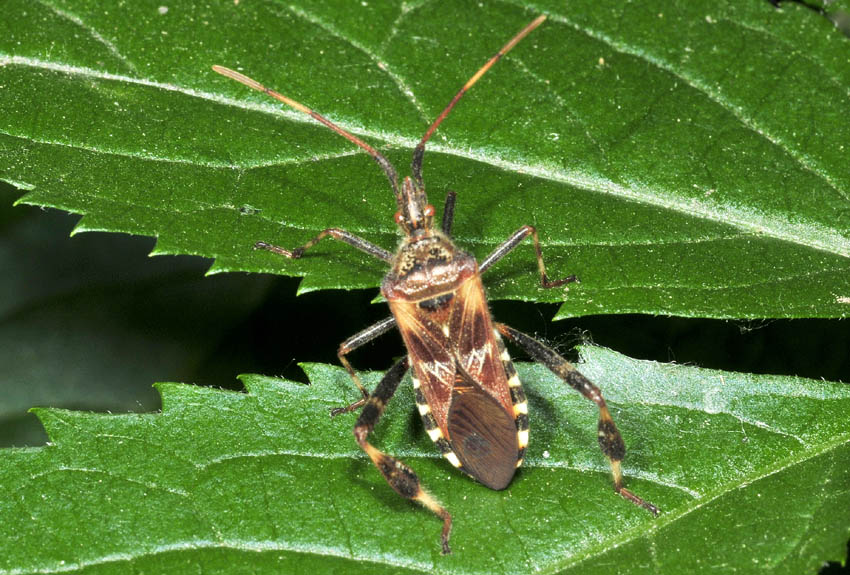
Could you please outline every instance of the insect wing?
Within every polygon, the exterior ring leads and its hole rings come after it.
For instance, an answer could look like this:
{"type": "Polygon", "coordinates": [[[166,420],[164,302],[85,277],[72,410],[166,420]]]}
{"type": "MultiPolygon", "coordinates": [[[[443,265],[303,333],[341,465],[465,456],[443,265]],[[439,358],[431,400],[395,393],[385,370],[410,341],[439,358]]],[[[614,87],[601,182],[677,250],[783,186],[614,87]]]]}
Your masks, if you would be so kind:
{"type": "Polygon", "coordinates": [[[448,429],[452,447],[464,470],[483,484],[495,490],[504,489],[510,482],[515,472],[519,455],[517,436],[517,427],[513,417],[501,407],[498,401],[461,369],[459,369],[448,417],[448,429]]]}
{"type": "Polygon", "coordinates": [[[476,276],[466,281],[459,287],[456,299],[458,303],[453,315],[451,334],[455,341],[454,345],[462,368],[470,378],[500,403],[506,412],[513,413],[513,408],[506,373],[498,351],[500,347],[500,336],[494,331],[481,279],[476,276]]]}
{"type": "Polygon", "coordinates": [[[493,329],[480,280],[475,276],[460,284],[450,303],[436,313],[422,310],[417,303],[391,300],[390,304],[407,347],[415,377],[414,382],[417,400],[426,430],[447,458],[477,480],[494,489],[503,489],[508,485],[515,472],[519,455],[518,431],[505,368],[497,350],[503,347],[493,329]]]}
{"type": "MultiPolygon", "coordinates": [[[[452,348],[443,323],[433,321],[424,315],[416,303],[402,300],[389,301],[389,303],[406,346],[414,374],[414,384],[416,388],[416,399],[424,418],[424,406],[428,406],[443,437],[448,437],[446,423],[456,372],[452,348]]],[[[435,442],[437,436],[428,430],[435,442]]]]}

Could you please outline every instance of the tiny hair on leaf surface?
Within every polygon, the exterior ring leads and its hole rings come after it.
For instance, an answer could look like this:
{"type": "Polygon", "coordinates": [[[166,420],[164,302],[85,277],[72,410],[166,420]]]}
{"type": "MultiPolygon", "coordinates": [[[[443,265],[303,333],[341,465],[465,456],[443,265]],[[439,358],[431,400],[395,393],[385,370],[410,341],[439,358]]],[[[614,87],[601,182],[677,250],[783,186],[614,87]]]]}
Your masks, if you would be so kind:
{"type": "MultiPolygon", "coordinates": [[[[496,572],[605,573],[615,564],[619,573],[693,573],[715,568],[749,573],[756,564],[776,573],[814,573],[825,560],[843,560],[850,521],[850,492],[846,470],[850,461],[850,389],[842,384],[786,377],[758,376],[633,360],[603,348],[585,347],[579,368],[603,388],[629,448],[624,467],[627,485],[639,489],[663,510],[656,520],[612,492],[607,464],[596,445],[594,407],[539,365],[517,365],[527,390],[533,431],[527,460],[508,489],[496,493],[468,479],[441,458],[422,429],[407,378],[374,434],[379,448],[413,462],[434,493],[454,513],[453,556],[440,556],[435,540],[440,522],[420,507],[397,498],[351,438],[354,415],[328,419],[327,410],[356,397],[345,370],[321,364],[305,364],[311,386],[255,375],[242,376],[247,392],[239,393],[179,384],[158,384],[164,406],[161,414],[108,415],[51,409],[36,410],[52,441],[46,447],[0,450],[0,574],[26,573],[233,572],[492,573],[496,572]]],[[[364,382],[372,388],[381,374],[367,373],[364,382]]]]}
{"type": "Polygon", "coordinates": [[[563,303],[557,317],[612,313],[645,313],[717,318],[846,317],[850,304],[850,162],[848,39],[821,15],[797,3],[693,1],[664,8],[614,1],[462,3],[437,2],[340,4],[336,2],[123,4],[106,10],[101,3],[78,0],[32,3],[12,0],[0,30],[0,178],[27,191],[19,201],[83,214],[77,231],[115,231],[158,237],[155,254],[192,254],[214,258],[211,272],[248,271],[304,276],[301,289],[376,287],[384,270],[381,264],[332,242],[297,262],[249,249],[257,241],[295,247],[326,227],[342,227],[390,250],[396,244],[392,196],[384,177],[367,155],[307,117],[216,75],[209,67],[217,63],[244,72],[329,118],[385,154],[403,175],[416,142],[458,87],[523,23],[544,12],[548,20],[471,90],[429,144],[423,176],[435,206],[449,189],[458,192],[456,242],[481,258],[522,224],[537,226],[552,275],[575,274],[583,280],[568,292],[540,289],[533,278],[534,250],[520,248],[486,276],[490,297],[563,303]]]}

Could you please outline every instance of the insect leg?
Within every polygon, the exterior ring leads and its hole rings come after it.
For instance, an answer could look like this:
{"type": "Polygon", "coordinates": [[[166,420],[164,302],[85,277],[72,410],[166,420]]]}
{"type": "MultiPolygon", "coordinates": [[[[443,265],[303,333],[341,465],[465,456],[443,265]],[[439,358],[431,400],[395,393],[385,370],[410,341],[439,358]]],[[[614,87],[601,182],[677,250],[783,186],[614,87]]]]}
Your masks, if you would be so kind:
{"type": "Polygon", "coordinates": [[[451,237],[451,232],[453,223],[455,202],[456,200],[456,193],[452,191],[449,191],[446,198],[443,213],[441,229],[445,235],[451,237]]]}
{"type": "Polygon", "coordinates": [[[382,248],[344,230],[336,228],[329,228],[322,231],[315,237],[302,246],[289,250],[260,241],[254,244],[254,249],[263,249],[286,257],[292,259],[297,259],[301,258],[304,252],[317,244],[324,238],[329,236],[333,238],[344,242],[368,254],[388,262],[392,260],[392,254],[382,248]]]}
{"type": "Polygon", "coordinates": [[[533,338],[506,325],[496,323],[495,327],[504,336],[521,347],[538,362],[541,363],[588,399],[596,404],[599,410],[598,441],[601,449],[609,460],[614,481],[614,487],[616,492],[631,502],[644,508],[657,515],[658,511],[657,507],[623,487],[622,473],[620,464],[625,454],[625,444],[611,416],[600,390],[571,364],[554,351],[533,338]]]}
{"type": "Polygon", "coordinates": [[[533,226],[525,225],[519,229],[509,238],[500,245],[489,255],[483,260],[479,266],[479,272],[482,273],[487,269],[506,255],[515,248],[527,237],[531,235],[533,239],[541,281],[541,285],[545,288],[551,288],[573,282],[578,282],[578,279],[574,274],[559,280],[550,281],[547,276],[537,231],[533,226]]]}
{"type": "Polygon", "coordinates": [[[396,322],[395,318],[391,316],[361,331],[350,337],[340,344],[337,354],[340,362],[344,367],[362,394],[363,398],[345,407],[331,409],[331,417],[344,413],[352,411],[365,404],[369,397],[369,392],[362,384],[359,377],[345,356],[352,351],[383,334],[396,326],[396,322]]]}
{"type": "Polygon", "coordinates": [[[380,418],[387,403],[392,397],[409,366],[408,358],[406,357],[397,362],[383,377],[361,412],[354,429],[354,435],[360,447],[364,450],[392,488],[402,497],[416,501],[437,515],[444,522],[441,535],[442,553],[447,554],[451,552],[448,542],[452,524],[451,516],[441,504],[421,487],[420,481],[412,469],[397,459],[385,454],[370,444],[367,439],[380,418]]]}

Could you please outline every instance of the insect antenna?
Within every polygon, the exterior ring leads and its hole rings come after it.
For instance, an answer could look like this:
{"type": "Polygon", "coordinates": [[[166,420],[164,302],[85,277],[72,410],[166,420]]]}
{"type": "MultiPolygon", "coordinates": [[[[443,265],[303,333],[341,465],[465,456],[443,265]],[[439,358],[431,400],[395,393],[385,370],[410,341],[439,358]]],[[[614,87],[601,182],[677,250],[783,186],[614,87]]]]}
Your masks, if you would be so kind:
{"type": "Polygon", "coordinates": [[[238,72],[222,66],[215,65],[211,68],[216,72],[243,84],[253,89],[264,93],[310,116],[335,132],[366,151],[378,164],[383,170],[389,180],[396,198],[400,200],[401,196],[399,189],[397,171],[384,156],[371,146],[357,137],[338,126],[316,112],[298,102],[287,97],[238,72]]]}
{"type": "Polygon", "coordinates": [[[423,182],[421,172],[425,146],[428,141],[441,123],[449,114],[457,103],[470,88],[500,59],[527,35],[546,20],[546,15],[541,15],[534,20],[525,27],[509,41],[476,72],[464,85],[428,129],[415,149],[413,154],[412,169],[413,176],[419,188],[423,188],[423,182]]]}

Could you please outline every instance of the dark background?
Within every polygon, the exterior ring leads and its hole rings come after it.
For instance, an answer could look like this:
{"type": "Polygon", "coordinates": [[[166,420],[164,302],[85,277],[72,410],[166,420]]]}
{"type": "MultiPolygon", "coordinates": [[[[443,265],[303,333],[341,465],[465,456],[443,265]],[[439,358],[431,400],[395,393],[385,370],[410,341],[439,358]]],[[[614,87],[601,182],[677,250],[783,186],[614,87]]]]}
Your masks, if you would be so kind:
{"type": "MultiPolygon", "coordinates": [[[[0,337],[9,366],[0,373],[0,447],[43,444],[47,439],[36,419],[21,404],[116,412],[157,410],[159,401],[151,386],[155,381],[179,381],[241,390],[237,374],[254,372],[307,382],[298,362],[337,363],[336,348],[346,337],[389,315],[385,305],[370,303],[378,290],[314,292],[295,297],[299,279],[243,274],[204,276],[209,260],[180,256],[147,257],[155,244],[154,239],[93,232],[69,238],[78,216],[10,204],[24,192],[0,183],[0,266],[0,295],[12,304],[0,308],[0,337]],[[14,369],[15,358],[37,356],[39,366],[28,375],[14,369]],[[155,345],[121,343],[122,338],[140,342],[155,340],[155,345]],[[14,388],[16,404],[4,404],[14,388]],[[71,378],[80,385],[70,390],[71,378]]],[[[792,375],[834,381],[850,382],[850,321],[816,319],[737,321],[641,316],[597,316],[551,322],[558,305],[497,301],[490,304],[495,318],[539,337],[574,359],[574,345],[588,341],[636,358],[749,373],[792,375]]],[[[355,352],[350,359],[358,369],[384,370],[404,351],[399,336],[393,332],[355,352]]],[[[826,575],[850,572],[834,563],[820,571],[826,575]]],[[[517,349],[512,352],[517,359],[526,359],[517,349]]]]}

